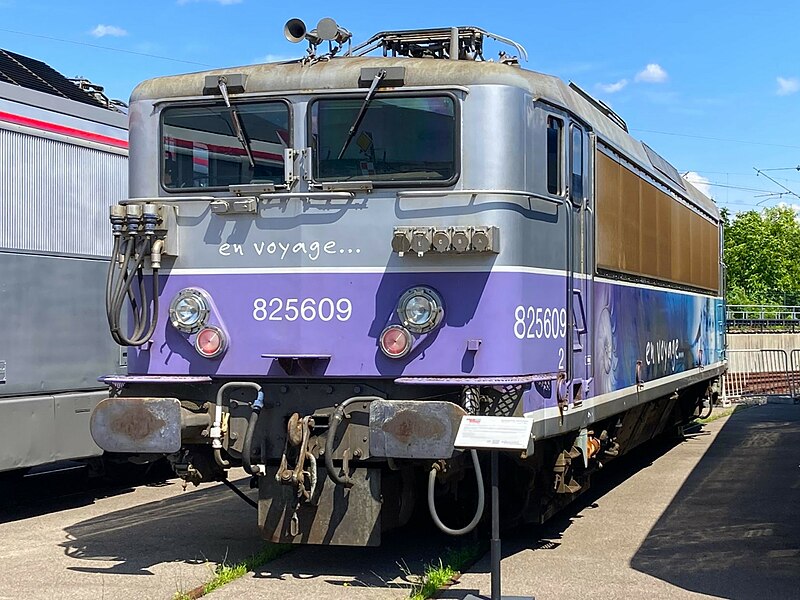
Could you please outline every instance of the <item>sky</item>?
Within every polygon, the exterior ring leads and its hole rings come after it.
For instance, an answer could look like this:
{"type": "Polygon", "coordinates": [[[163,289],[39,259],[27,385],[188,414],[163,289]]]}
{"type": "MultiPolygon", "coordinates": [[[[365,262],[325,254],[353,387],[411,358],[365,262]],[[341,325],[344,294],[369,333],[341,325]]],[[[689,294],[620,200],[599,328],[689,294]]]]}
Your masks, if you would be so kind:
{"type": "MultiPolygon", "coordinates": [[[[575,0],[552,2],[525,1],[436,3],[429,0],[322,2],[276,2],[272,0],[141,0],[137,2],[74,0],[0,0],[0,47],[41,60],[69,77],[83,76],[105,87],[108,96],[125,100],[138,82],[156,76],[300,57],[305,45],[288,43],[283,36],[283,25],[291,17],[300,17],[312,28],[321,17],[332,17],[352,32],[355,43],[380,30],[474,25],[522,43],[531,58],[523,67],[573,81],[614,108],[626,121],[632,134],[646,143],[707,190],[720,206],[735,212],[786,203],[800,207],[800,97],[800,1],[703,0],[662,2],[575,0]]],[[[506,48],[498,45],[487,58],[506,48]]]]}

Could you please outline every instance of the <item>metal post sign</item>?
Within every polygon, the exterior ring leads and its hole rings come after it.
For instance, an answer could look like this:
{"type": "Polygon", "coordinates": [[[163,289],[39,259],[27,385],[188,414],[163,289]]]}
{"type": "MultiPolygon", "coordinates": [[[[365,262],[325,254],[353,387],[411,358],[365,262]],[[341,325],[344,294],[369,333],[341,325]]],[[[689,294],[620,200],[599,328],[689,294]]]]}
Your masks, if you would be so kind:
{"type": "Polygon", "coordinates": [[[454,445],[458,448],[492,449],[503,450],[528,450],[531,441],[533,418],[465,415],[461,421],[454,445]]]}
{"type": "MultiPolygon", "coordinates": [[[[511,450],[532,451],[532,436],[533,418],[465,415],[461,421],[454,445],[458,448],[487,449],[491,451],[491,523],[492,535],[490,540],[491,568],[491,600],[535,600],[530,596],[501,596],[501,547],[499,518],[499,478],[498,455],[500,450],[511,450]]],[[[464,600],[480,600],[477,596],[470,594],[464,600]]]]}

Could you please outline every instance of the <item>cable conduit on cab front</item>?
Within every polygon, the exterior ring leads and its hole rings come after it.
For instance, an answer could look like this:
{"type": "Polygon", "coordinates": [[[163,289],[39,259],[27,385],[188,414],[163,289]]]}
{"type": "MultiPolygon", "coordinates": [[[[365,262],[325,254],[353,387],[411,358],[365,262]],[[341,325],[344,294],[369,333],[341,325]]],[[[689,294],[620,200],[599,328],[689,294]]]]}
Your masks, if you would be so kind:
{"type": "Polygon", "coordinates": [[[113,251],[106,282],[106,305],[108,322],[112,337],[117,344],[124,346],[141,346],[151,339],[157,324],[159,305],[159,263],[152,260],[152,310],[149,309],[144,278],[144,263],[147,255],[156,256],[160,253],[161,240],[154,240],[149,237],[138,243],[135,237],[131,237],[123,241],[121,237],[115,237],[113,251]],[[122,316],[127,297],[133,320],[130,337],[123,332],[122,316]],[[120,261],[117,262],[124,241],[125,249],[120,261]],[[138,302],[134,287],[134,283],[138,283],[138,302]]]}

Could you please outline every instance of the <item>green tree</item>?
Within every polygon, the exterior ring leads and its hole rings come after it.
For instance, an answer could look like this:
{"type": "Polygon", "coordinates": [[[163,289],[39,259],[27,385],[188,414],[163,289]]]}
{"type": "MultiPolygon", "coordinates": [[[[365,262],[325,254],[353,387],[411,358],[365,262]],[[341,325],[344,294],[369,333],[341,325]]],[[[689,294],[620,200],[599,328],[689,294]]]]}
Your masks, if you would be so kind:
{"type": "Polygon", "coordinates": [[[761,212],[753,211],[738,213],[731,219],[727,212],[722,212],[725,237],[724,260],[727,266],[727,295],[729,304],[800,304],[800,224],[796,211],[788,207],[770,207],[761,212]]]}

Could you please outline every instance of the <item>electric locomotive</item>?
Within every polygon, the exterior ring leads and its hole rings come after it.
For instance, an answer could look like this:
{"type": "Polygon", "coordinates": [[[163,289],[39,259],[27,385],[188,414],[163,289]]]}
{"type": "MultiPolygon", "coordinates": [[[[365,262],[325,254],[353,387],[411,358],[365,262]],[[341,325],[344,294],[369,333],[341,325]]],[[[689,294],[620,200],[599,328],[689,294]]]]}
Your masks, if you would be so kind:
{"type": "Polygon", "coordinates": [[[85,80],[70,80],[39,60],[0,49],[0,311],[4,325],[0,351],[0,478],[21,476],[30,468],[66,460],[90,460],[93,465],[110,465],[89,434],[90,411],[107,396],[106,386],[97,382],[98,372],[124,372],[125,354],[96,323],[103,318],[102,292],[111,248],[110,239],[93,234],[106,223],[106,204],[127,197],[127,120],[118,103],[103,95],[103,88],[85,80]]]}
{"type": "Polygon", "coordinates": [[[503,494],[517,519],[541,521],[586,488],[594,469],[659,434],[682,427],[714,395],[716,378],[724,371],[720,215],[715,205],[648,146],[632,138],[620,116],[576,86],[520,67],[526,50],[514,42],[474,27],[381,32],[357,47],[332,19],[324,19],[310,32],[299,19],[286,23],[286,38],[310,43],[304,59],[153,79],[137,86],[130,103],[130,199],[110,208],[115,257],[107,287],[108,323],[117,342],[129,346],[128,375],[104,377],[114,392],[92,412],[93,437],[105,450],[147,458],[168,455],[179,476],[195,484],[223,479],[229,467],[242,465],[258,489],[258,525],[268,540],[312,544],[378,545],[383,531],[409,521],[415,506],[427,504],[436,525],[453,534],[474,528],[483,510],[480,462],[476,453],[454,448],[455,436],[465,415],[530,418],[533,426],[527,449],[504,454],[503,494]],[[478,501],[461,512],[440,509],[460,489],[478,491],[478,501]],[[483,46],[491,39],[511,46],[516,55],[486,61],[483,46]]]}

